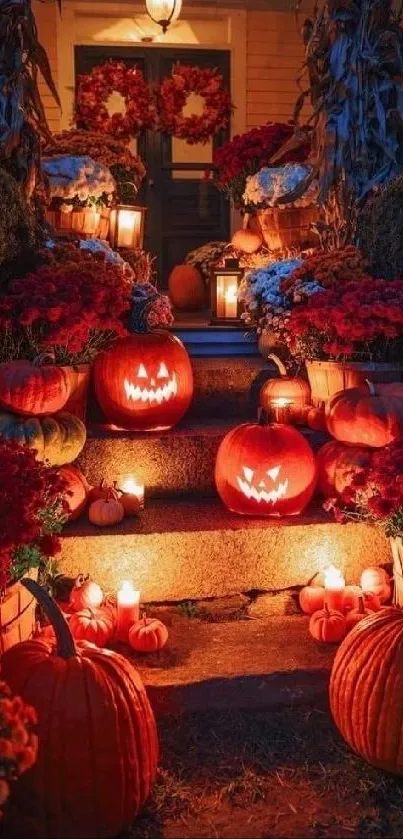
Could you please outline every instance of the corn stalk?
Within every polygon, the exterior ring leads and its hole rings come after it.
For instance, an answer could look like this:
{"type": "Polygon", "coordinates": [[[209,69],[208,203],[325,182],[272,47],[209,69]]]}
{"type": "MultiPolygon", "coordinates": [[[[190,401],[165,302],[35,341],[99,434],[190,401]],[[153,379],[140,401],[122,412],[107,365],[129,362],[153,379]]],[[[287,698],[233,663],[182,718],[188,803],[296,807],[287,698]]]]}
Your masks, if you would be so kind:
{"type": "Polygon", "coordinates": [[[42,137],[49,137],[49,130],[45,113],[38,89],[38,76],[39,70],[60,108],[60,103],[45,50],[38,41],[37,28],[31,6],[31,0],[0,0],[0,165],[7,169],[23,186],[26,196],[30,198],[37,183],[41,181],[40,168],[40,142],[42,137]]]}

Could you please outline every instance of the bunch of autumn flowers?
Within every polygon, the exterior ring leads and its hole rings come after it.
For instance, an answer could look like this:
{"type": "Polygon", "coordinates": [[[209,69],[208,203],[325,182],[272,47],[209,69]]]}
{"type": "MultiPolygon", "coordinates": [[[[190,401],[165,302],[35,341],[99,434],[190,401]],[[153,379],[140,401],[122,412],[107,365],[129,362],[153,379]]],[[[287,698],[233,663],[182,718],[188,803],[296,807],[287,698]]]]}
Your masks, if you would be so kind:
{"type": "Polygon", "coordinates": [[[311,296],[307,301],[291,310],[288,326],[288,345],[293,355],[312,360],[341,360],[383,362],[392,362],[401,359],[403,351],[403,283],[399,281],[383,281],[368,276],[356,281],[344,282],[311,296]]]}
{"type": "MultiPolygon", "coordinates": [[[[255,174],[264,167],[269,166],[271,159],[294,134],[294,126],[290,123],[283,123],[269,122],[265,125],[254,128],[244,134],[235,136],[233,139],[216,150],[213,160],[215,171],[214,180],[217,186],[227,194],[236,207],[240,209],[244,206],[243,198],[247,177],[255,174]]],[[[302,145],[295,151],[287,152],[281,159],[281,164],[304,162],[310,153],[310,145],[302,145]]]]}
{"type": "Polygon", "coordinates": [[[12,695],[10,690],[6,683],[1,680],[0,685],[0,807],[5,803],[11,792],[11,786],[18,778],[22,774],[33,766],[37,758],[38,742],[37,736],[33,731],[37,719],[35,710],[24,702],[20,697],[12,695]]]}
{"type": "Polygon", "coordinates": [[[109,344],[113,338],[127,334],[125,323],[130,307],[132,280],[121,264],[108,261],[108,255],[102,251],[91,251],[69,244],[57,244],[41,253],[42,264],[33,272],[11,281],[6,292],[0,297],[0,323],[1,339],[0,350],[4,360],[19,357],[32,359],[44,350],[52,350],[57,364],[74,364],[91,362],[99,350],[109,344]]]}
{"type": "Polygon", "coordinates": [[[56,555],[60,549],[58,534],[65,520],[67,512],[63,498],[65,487],[64,481],[58,474],[56,470],[36,460],[35,451],[10,440],[0,440],[0,591],[4,591],[7,585],[20,578],[31,568],[41,568],[48,558],[56,555]]]}

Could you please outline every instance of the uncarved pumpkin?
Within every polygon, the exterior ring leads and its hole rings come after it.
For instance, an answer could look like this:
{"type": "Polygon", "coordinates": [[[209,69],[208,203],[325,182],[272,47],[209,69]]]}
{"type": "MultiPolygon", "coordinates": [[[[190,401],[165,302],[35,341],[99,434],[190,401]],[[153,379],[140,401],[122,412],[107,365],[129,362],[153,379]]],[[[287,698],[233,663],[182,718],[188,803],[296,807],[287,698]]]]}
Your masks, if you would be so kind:
{"type": "Polygon", "coordinates": [[[247,226],[245,226],[234,233],[231,240],[231,243],[235,249],[249,255],[257,252],[262,245],[263,241],[261,236],[258,231],[252,230],[247,226]]]}
{"type": "Polygon", "coordinates": [[[66,486],[65,495],[65,500],[69,509],[69,519],[74,520],[78,518],[85,509],[89,490],[89,485],[83,473],[75,466],[69,464],[60,467],[57,472],[62,478],[66,486]]]}
{"type": "Polygon", "coordinates": [[[102,589],[94,580],[86,579],[81,575],[79,575],[76,580],[70,594],[69,602],[69,606],[72,611],[79,611],[85,609],[91,608],[93,609],[98,607],[102,604],[104,595],[102,589]]]}
{"type": "Polygon", "coordinates": [[[143,430],[162,430],[170,428],[182,419],[191,402],[193,393],[193,377],[191,364],[187,351],[179,339],[167,331],[156,331],[145,334],[134,334],[116,341],[111,349],[100,353],[97,357],[94,366],[94,378],[96,395],[107,420],[117,426],[143,430]]]}
{"type": "Polygon", "coordinates": [[[347,632],[351,631],[364,617],[373,613],[372,610],[368,609],[365,605],[363,596],[359,595],[358,598],[358,604],[354,608],[347,612],[346,617],[346,622],[347,632]]]}
{"type": "Polygon", "coordinates": [[[333,497],[339,495],[351,482],[354,476],[370,465],[372,457],[372,450],[357,446],[347,446],[342,443],[332,440],[321,447],[317,454],[318,480],[318,490],[326,497],[333,497]]]}
{"type": "Polygon", "coordinates": [[[39,586],[28,581],[27,586],[46,610],[55,630],[57,641],[56,649],[52,644],[41,639],[28,641],[14,646],[2,658],[2,676],[13,689],[35,708],[38,717],[39,753],[35,766],[13,792],[13,805],[17,809],[20,802],[31,818],[32,828],[28,835],[45,839],[75,839],[112,837],[129,828],[148,795],[155,776],[158,756],[158,743],[155,721],[144,687],[136,670],[126,658],[109,650],[105,651],[87,642],[74,642],[71,632],[54,601],[39,586]]]}
{"type": "Polygon", "coordinates": [[[89,505],[88,515],[89,521],[93,524],[99,527],[103,527],[112,526],[121,522],[124,517],[124,508],[120,502],[114,498],[106,498],[104,499],[99,499],[91,504],[89,505]]]}
{"type": "Polygon", "coordinates": [[[330,707],[335,722],[342,735],[352,749],[374,766],[403,776],[403,735],[402,726],[403,690],[403,611],[388,607],[366,617],[355,626],[342,643],[335,657],[330,680],[330,707]]]}
{"type": "Polygon", "coordinates": [[[53,416],[35,417],[25,417],[7,413],[0,413],[0,438],[14,441],[37,451],[38,460],[47,460],[52,466],[60,466],[73,461],[78,457],[86,441],[86,428],[83,422],[77,417],[66,412],[61,412],[53,416]]]}
{"type": "Polygon", "coordinates": [[[66,371],[61,367],[37,363],[26,360],[15,360],[0,364],[0,404],[13,412],[25,415],[44,415],[60,411],[66,403],[70,394],[70,383],[66,371]]]}
{"type": "Polygon", "coordinates": [[[339,392],[329,399],[326,405],[326,417],[327,427],[331,435],[336,439],[342,442],[356,445],[364,445],[374,448],[383,447],[403,437],[403,383],[379,384],[369,382],[365,385],[339,392]]]}
{"type": "Polygon", "coordinates": [[[309,626],[309,631],[314,639],[326,643],[336,643],[341,641],[345,636],[347,629],[345,617],[342,613],[335,610],[330,610],[325,604],[323,609],[311,615],[309,626]]]}
{"type": "Polygon", "coordinates": [[[302,588],[299,595],[299,604],[302,611],[306,614],[311,615],[315,612],[323,609],[324,605],[325,590],[323,586],[314,585],[310,585],[302,588]]]}
{"type": "Polygon", "coordinates": [[[114,632],[114,623],[110,610],[100,608],[95,610],[91,609],[85,609],[74,613],[69,620],[69,627],[75,640],[85,640],[93,643],[100,647],[104,647],[112,639],[114,632]]]}
{"type": "Polygon", "coordinates": [[[308,411],[306,415],[306,422],[309,428],[316,431],[326,431],[327,427],[326,424],[326,418],[324,410],[321,408],[315,407],[311,407],[308,411]]]}
{"type": "Polygon", "coordinates": [[[218,493],[224,503],[231,511],[244,515],[268,516],[297,515],[303,510],[313,496],[316,484],[316,468],[315,457],[309,444],[299,431],[289,425],[267,424],[263,414],[260,423],[247,423],[239,426],[229,432],[221,443],[217,454],[215,470],[215,480],[218,493]]]}
{"type": "Polygon", "coordinates": [[[168,628],[159,620],[146,617],[146,613],[144,613],[142,619],[133,624],[129,631],[128,638],[130,646],[136,651],[146,653],[153,652],[162,649],[165,645],[168,639],[168,628]]]}
{"type": "Polygon", "coordinates": [[[373,566],[375,567],[369,567],[362,572],[360,583],[363,591],[372,593],[379,597],[381,603],[386,602],[390,599],[391,591],[390,578],[384,569],[379,567],[373,566]]]}
{"type": "Polygon", "coordinates": [[[260,403],[261,407],[270,413],[273,408],[273,402],[279,399],[286,399],[290,404],[290,418],[296,421],[302,421],[306,407],[310,403],[311,391],[308,382],[303,379],[294,377],[288,375],[285,365],[277,355],[272,353],[267,356],[277,367],[281,377],[269,379],[264,383],[260,391],[260,403]]]}
{"type": "Polygon", "coordinates": [[[88,502],[91,503],[100,499],[111,498],[119,499],[120,495],[119,491],[116,487],[106,483],[104,479],[101,479],[101,483],[90,488],[88,495],[88,502]]]}
{"type": "Polygon", "coordinates": [[[175,266],[170,275],[168,281],[168,289],[170,298],[175,308],[181,311],[194,311],[202,309],[207,306],[206,289],[201,273],[193,266],[186,264],[175,266]]]}

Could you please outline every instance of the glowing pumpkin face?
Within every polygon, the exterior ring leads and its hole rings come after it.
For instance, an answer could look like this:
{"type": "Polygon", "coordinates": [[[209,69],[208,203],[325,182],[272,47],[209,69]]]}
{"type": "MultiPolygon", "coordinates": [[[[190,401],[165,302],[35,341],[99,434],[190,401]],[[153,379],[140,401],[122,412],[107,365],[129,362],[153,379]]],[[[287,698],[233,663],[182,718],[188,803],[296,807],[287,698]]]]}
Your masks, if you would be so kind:
{"type": "Polygon", "coordinates": [[[297,515],[303,510],[312,497],[316,484],[316,467],[314,453],[305,438],[292,426],[276,424],[272,425],[248,423],[237,427],[228,433],[220,445],[217,455],[215,477],[217,490],[222,500],[231,511],[244,515],[268,516],[297,515]]]}
{"type": "Polygon", "coordinates": [[[94,367],[94,379],[96,396],[107,420],[116,426],[144,430],[162,430],[170,428],[182,418],[189,406],[193,395],[193,378],[191,364],[185,348],[178,338],[167,332],[158,331],[144,334],[135,334],[117,341],[110,350],[104,352],[97,357],[94,367]]]}

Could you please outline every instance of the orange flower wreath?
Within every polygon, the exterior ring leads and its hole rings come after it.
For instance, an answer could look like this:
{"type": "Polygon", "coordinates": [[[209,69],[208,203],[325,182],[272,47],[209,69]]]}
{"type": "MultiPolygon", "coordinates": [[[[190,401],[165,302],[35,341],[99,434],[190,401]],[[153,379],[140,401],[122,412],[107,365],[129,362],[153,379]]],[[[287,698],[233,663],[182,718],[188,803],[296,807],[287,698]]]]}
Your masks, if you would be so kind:
{"type": "Polygon", "coordinates": [[[189,144],[202,143],[207,143],[209,139],[228,125],[233,108],[229,91],[223,86],[223,78],[217,69],[203,68],[177,63],[173,68],[170,76],[165,78],[161,83],[158,93],[158,107],[159,129],[175,137],[185,139],[189,144]],[[202,97],[205,103],[202,114],[198,115],[184,116],[182,112],[188,97],[192,93],[202,97]]]}

